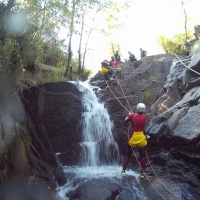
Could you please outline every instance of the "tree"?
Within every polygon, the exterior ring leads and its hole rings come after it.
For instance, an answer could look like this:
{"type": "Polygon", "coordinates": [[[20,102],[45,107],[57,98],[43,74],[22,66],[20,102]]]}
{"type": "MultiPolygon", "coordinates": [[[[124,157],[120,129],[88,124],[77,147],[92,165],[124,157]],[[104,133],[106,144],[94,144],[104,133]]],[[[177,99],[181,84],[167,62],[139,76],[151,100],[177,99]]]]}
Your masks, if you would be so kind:
{"type": "Polygon", "coordinates": [[[107,22],[107,30],[113,31],[113,29],[117,29],[122,26],[121,25],[122,23],[118,21],[116,17],[121,10],[124,9],[130,8],[130,3],[124,2],[123,1],[123,5],[112,0],[97,1],[91,0],[87,0],[89,1],[82,1],[85,3],[81,5],[83,6],[79,9],[83,11],[81,15],[82,16],[81,20],[81,28],[80,32],[79,51],[78,50],[79,58],[79,72],[83,72],[85,68],[85,61],[88,48],[88,46],[92,32],[95,28],[95,21],[96,17],[100,12],[104,14],[106,17],[105,21],[107,22]],[[90,25],[89,29],[85,29],[85,20],[86,18],[88,23],[88,19],[87,16],[90,10],[94,11],[93,12],[93,16],[92,16],[90,21],[91,27],[90,25]],[[82,42],[83,34],[85,34],[85,41],[83,49],[84,49],[82,53],[81,49],[82,51],[82,42]],[[110,26],[110,24],[114,25],[115,26],[110,26]]]}
{"type": "Polygon", "coordinates": [[[75,11],[77,2],[78,1],[74,0],[72,2],[72,6],[70,20],[69,38],[68,49],[68,56],[66,70],[64,74],[65,78],[66,77],[69,75],[72,59],[72,39],[74,31],[74,21],[75,15],[76,9],[75,11]]]}
{"type": "MultiPolygon", "coordinates": [[[[80,62],[79,69],[82,75],[83,71],[84,73],[85,66],[85,62],[87,50],[88,45],[90,38],[91,35],[94,28],[94,25],[95,19],[98,13],[107,6],[108,6],[110,2],[106,1],[102,1],[97,4],[94,4],[94,6],[96,9],[93,16],[91,21],[91,25],[88,31],[87,30],[85,45],[82,58],[82,63],[81,60],[81,48],[80,50],[81,45],[80,45],[79,48],[79,52],[80,62]]],[[[84,24],[85,22],[83,20],[86,18],[84,17],[82,21],[82,22],[83,26],[82,25],[81,32],[80,43],[81,44],[82,38],[83,28],[84,30],[84,24]]]]}
{"type": "Polygon", "coordinates": [[[85,65],[85,60],[87,49],[87,47],[91,33],[93,29],[93,25],[90,26],[89,30],[85,30],[85,22],[86,16],[88,20],[88,15],[91,11],[92,10],[96,10],[94,15],[92,18],[92,22],[93,24],[96,15],[101,9],[102,5],[104,5],[111,2],[108,0],[101,1],[93,0],[73,0],[72,3],[72,7],[70,11],[70,15],[68,15],[70,23],[69,30],[68,54],[68,58],[67,62],[66,71],[64,75],[65,76],[67,77],[69,73],[69,70],[71,66],[72,54],[72,40],[73,34],[79,34],[80,36],[79,42],[78,59],[79,66],[78,69],[80,75],[83,73],[85,65]],[[85,46],[83,47],[83,36],[85,35],[86,40],[85,42],[85,46]],[[84,50],[82,53],[82,47],[84,50]]]}
{"type": "Polygon", "coordinates": [[[110,37],[110,53],[113,54],[117,51],[116,50],[120,51],[120,41],[113,40],[113,32],[116,32],[116,34],[118,30],[123,29],[124,25],[124,21],[118,18],[118,13],[121,12],[122,12],[122,10],[130,9],[133,5],[133,2],[127,1],[122,1],[124,2],[120,2],[111,4],[104,9],[104,11],[106,14],[105,23],[106,21],[105,26],[102,31],[107,37],[110,37]]]}
{"type": "MultiPolygon", "coordinates": [[[[187,1],[181,0],[181,4],[184,12],[184,16],[185,18],[184,22],[185,36],[185,46],[187,44],[187,40],[189,39],[188,35],[188,31],[187,26],[188,18],[185,6],[186,2],[187,1]]],[[[189,1],[191,0],[187,0],[189,1]]]]}
{"type": "MultiPolygon", "coordinates": [[[[168,38],[164,36],[159,36],[158,41],[158,43],[162,46],[163,50],[167,53],[173,54],[184,55],[182,54],[187,54],[187,50],[185,48],[185,34],[181,33],[175,35],[171,38],[168,38]]],[[[190,32],[188,32],[188,38],[191,38],[192,36],[190,32]]]]}

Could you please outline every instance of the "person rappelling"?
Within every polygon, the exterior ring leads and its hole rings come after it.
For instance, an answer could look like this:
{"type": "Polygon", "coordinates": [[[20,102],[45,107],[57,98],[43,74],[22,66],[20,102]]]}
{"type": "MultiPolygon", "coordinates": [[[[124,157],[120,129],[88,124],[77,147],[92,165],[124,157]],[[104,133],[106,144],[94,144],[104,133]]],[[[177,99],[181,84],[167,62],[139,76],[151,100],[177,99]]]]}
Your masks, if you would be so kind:
{"type": "Polygon", "coordinates": [[[129,122],[129,120],[132,124],[132,135],[128,142],[126,157],[125,157],[123,165],[122,173],[125,173],[126,171],[127,166],[130,160],[130,158],[134,150],[134,148],[138,147],[139,149],[140,161],[141,169],[141,173],[140,178],[145,178],[146,157],[145,154],[145,148],[147,145],[147,141],[146,137],[144,133],[144,130],[147,119],[146,115],[144,114],[146,109],[146,108],[145,104],[141,103],[138,103],[137,106],[137,112],[135,113],[130,112],[128,116],[125,118],[125,122],[129,122]]]}

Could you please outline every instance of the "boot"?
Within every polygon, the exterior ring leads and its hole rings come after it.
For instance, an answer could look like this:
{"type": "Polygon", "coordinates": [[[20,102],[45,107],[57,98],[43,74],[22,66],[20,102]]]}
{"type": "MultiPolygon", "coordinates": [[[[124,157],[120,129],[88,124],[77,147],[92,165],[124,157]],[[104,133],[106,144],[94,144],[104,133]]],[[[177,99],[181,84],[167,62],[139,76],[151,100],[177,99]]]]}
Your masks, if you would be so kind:
{"type": "Polygon", "coordinates": [[[126,170],[126,168],[130,160],[130,157],[128,156],[126,156],[124,160],[123,167],[122,173],[123,172],[127,171],[126,170]]]}

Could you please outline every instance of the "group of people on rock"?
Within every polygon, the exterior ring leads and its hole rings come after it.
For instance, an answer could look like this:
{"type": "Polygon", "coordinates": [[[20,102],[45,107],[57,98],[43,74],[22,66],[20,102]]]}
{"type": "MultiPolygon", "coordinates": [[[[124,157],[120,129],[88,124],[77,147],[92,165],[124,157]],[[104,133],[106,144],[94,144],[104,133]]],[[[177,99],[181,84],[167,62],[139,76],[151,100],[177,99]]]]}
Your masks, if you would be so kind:
{"type": "MultiPolygon", "coordinates": [[[[137,61],[137,60],[134,54],[133,55],[130,51],[128,52],[129,56],[129,60],[127,61],[130,61],[132,63],[136,61],[137,61]]],[[[141,48],[140,49],[140,57],[141,59],[145,57],[146,57],[147,53],[147,51],[146,51],[141,48]]]]}
{"type": "MultiPolygon", "coordinates": [[[[101,72],[103,76],[106,80],[115,80],[114,76],[118,73],[120,72],[121,68],[120,69],[119,64],[123,63],[119,54],[119,53],[118,49],[113,56],[111,56],[111,61],[105,60],[102,62],[101,63],[102,70],[101,72]]],[[[137,60],[134,54],[133,55],[130,51],[128,52],[129,56],[128,62],[134,63],[133,62],[137,61],[137,60]]],[[[140,55],[141,59],[145,57],[146,57],[147,53],[147,51],[146,51],[141,48],[140,49],[140,55]]]]}

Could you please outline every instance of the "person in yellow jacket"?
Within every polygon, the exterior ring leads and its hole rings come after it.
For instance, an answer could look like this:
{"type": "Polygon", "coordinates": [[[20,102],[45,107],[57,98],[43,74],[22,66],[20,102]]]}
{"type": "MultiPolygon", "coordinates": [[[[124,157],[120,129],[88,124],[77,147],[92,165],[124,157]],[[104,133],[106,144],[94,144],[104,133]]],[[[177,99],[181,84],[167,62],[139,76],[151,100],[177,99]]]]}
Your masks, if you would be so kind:
{"type": "Polygon", "coordinates": [[[116,71],[112,69],[109,63],[109,61],[105,60],[102,62],[101,61],[101,66],[102,68],[101,73],[106,80],[110,80],[108,79],[113,80],[115,79],[113,78],[115,74],[116,71]]]}

